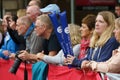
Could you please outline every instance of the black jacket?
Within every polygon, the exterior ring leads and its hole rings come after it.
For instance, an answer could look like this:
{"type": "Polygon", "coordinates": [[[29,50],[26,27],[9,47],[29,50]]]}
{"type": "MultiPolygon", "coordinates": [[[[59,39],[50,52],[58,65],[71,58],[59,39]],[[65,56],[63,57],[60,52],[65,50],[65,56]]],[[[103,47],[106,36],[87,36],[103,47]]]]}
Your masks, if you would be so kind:
{"type": "Polygon", "coordinates": [[[18,32],[15,30],[10,29],[12,28],[7,27],[7,29],[10,35],[13,40],[18,46],[18,50],[25,50],[26,48],[26,41],[22,35],[18,35],[18,32]]]}

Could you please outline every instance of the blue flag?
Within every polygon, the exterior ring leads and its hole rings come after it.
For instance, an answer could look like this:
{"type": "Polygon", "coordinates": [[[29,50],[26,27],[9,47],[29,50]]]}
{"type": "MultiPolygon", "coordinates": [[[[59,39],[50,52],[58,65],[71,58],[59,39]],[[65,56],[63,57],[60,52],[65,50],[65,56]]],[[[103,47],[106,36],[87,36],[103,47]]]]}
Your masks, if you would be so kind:
{"type": "Polygon", "coordinates": [[[57,16],[55,13],[51,14],[49,14],[49,16],[52,22],[54,29],[55,32],[59,41],[59,43],[60,43],[64,53],[64,56],[67,57],[67,54],[73,55],[73,52],[71,44],[70,36],[69,32],[68,27],[66,16],[66,12],[63,12],[59,14],[60,20],[59,22],[57,16]]]}
{"type": "Polygon", "coordinates": [[[50,14],[49,16],[52,22],[54,29],[54,30],[56,34],[60,44],[64,53],[65,57],[67,57],[67,51],[66,46],[64,40],[63,35],[62,31],[63,33],[62,28],[59,23],[57,18],[56,14],[50,14]]]}
{"type": "Polygon", "coordinates": [[[62,28],[63,32],[64,42],[65,40],[67,50],[67,54],[74,55],[73,52],[72,45],[71,44],[71,40],[68,27],[66,15],[66,11],[63,12],[59,14],[59,15],[62,28]]]}

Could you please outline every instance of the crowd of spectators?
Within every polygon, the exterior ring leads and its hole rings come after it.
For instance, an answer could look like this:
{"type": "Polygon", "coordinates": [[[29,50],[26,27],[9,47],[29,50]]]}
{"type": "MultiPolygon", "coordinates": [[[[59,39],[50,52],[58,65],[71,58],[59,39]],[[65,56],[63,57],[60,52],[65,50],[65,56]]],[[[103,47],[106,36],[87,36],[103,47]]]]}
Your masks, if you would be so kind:
{"type": "MultiPolygon", "coordinates": [[[[18,56],[23,62],[26,61],[26,64],[32,64],[32,80],[50,80],[48,76],[50,64],[56,65],[61,67],[65,69],[70,66],[75,69],[79,70],[81,72],[80,76],[84,74],[90,73],[88,71],[92,72],[92,76],[88,77],[96,76],[101,78],[101,80],[105,78],[106,74],[108,79],[115,80],[119,80],[120,66],[119,68],[120,62],[120,57],[119,59],[120,51],[119,45],[120,41],[120,17],[119,19],[120,13],[120,5],[116,5],[115,8],[115,12],[117,16],[117,18],[116,18],[114,13],[109,11],[99,11],[97,15],[91,14],[87,14],[82,20],[80,25],[70,23],[68,24],[68,28],[70,35],[74,56],[68,53],[67,57],[64,56],[64,52],[55,32],[54,27],[50,18],[49,15],[54,14],[59,15],[57,14],[61,13],[59,6],[56,4],[50,4],[43,8],[41,6],[42,2],[39,0],[31,0],[26,8],[27,9],[22,9],[18,10],[17,14],[13,15],[14,14],[5,14],[3,18],[4,19],[0,19],[0,59],[9,60],[15,60],[17,51],[20,51],[20,54],[18,56]],[[117,74],[117,78],[114,79],[114,78],[117,74]],[[109,72],[111,73],[113,74],[109,74],[109,72]]],[[[63,78],[63,80],[67,80],[64,77],[63,78]]],[[[68,71],[70,71],[70,68],[68,68],[68,71]]],[[[87,79],[83,78],[81,78],[85,80],[87,79]]],[[[67,74],[62,73],[65,75],[67,74]]],[[[53,71],[55,71],[54,68],[53,71]]],[[[59,75],[58,78],[59,80],[59,75]]]]}

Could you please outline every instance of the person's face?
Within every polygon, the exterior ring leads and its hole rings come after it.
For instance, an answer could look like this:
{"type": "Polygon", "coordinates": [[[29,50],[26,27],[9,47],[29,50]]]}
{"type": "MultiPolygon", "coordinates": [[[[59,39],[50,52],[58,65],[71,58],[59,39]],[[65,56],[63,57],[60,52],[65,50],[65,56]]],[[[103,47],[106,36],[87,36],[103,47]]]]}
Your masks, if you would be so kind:
{"type": "Polygon", "coordinates": [[[115,7],[115,12],[118,17],[120,17],[120,7],[118,6],[115,7]]]}
{"type": "Polygon", "coordinates": [[[95,28],[96,33],[100,35],[104,32],[108,25],[105,21],[101,15],[97,15],[96,19],[95,28]]]}
{"type": "Polygon", "coordinates": [[[36,20],[35,24],[36,28],[35,26],[35,31],[37,36],[43,36],[44,34],[45,28],[45,24],[43,24],[40,20],[36,20]]]}
{"type": "Polygon", "coordinates": [[[3,17],[2,26],[5,32],[7,31],[7,26],[8,26],[6,18],[10,16],[8,15],[6,15],[3,17]]]}
{"type": "Polygon", "coordinates": [[[35,11],[34,13],[34,8],[31,6],[27,8],[26,12],[26,16],[28,16],[34,23],[35,21],[37,16],[35,11]]]}
{"type": "Polygon", "coordinates": [[[32,20],[33,20],[34,14],[32,11],[32,8],[30,7],[28,7],[26,11],[26,15],[32,20]]]}
{"type": "Polygon", "coordinates": [[[92,30],[91,32],[86,24],[82,23],[82,26],[80,28],[81,36],[82,38],[86,38],[90,37],[92,30]]]}
{"type": "Polygon", "coordinates": [[[29,7],[28,7],[26,11],[26,15],[34,22],[36,21],[36,18],[42,14],[40,11],[39,12],[35,6],[31,6],[29,7]],[[36,10],[37,10],[37,11],[36,12],[36,10]]]}
{"type": "Polygon", "coordinates": [[[16,27],[16,29],[19,35],[25,35],[27,30],[27,27],[23,24],[19,22],[21,21],[17,20],[16,27]]]}
{"type": "Polygon", "coordinates": [[[113,32],[114,32],[114,37],[115,35],[116,40],[120,42],[120,29],[115,23],[115,28],[113,32]]]}
{"type": "Polygon", "coordinates": [[[2,27],[5,32],[7,31],[7,21],[3,19],[2,23],[2,27]]]}

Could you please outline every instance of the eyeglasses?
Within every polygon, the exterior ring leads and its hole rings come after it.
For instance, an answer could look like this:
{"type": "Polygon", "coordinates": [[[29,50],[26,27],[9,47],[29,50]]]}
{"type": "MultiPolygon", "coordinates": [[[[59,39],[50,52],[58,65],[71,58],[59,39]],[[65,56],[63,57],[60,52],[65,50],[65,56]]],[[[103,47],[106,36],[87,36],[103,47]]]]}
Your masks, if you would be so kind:
{"type": "Polygon", "coordinates": [[[16,24],[16,27],[19,27],[24,24],[16,24]]]}
{"type": "Polygon", "coordinates": [[[41,28],[43,28],[41,27],[45,25],[43,24],[39,25],[35,25],[36,29],[37,27],[41,28]]]}

